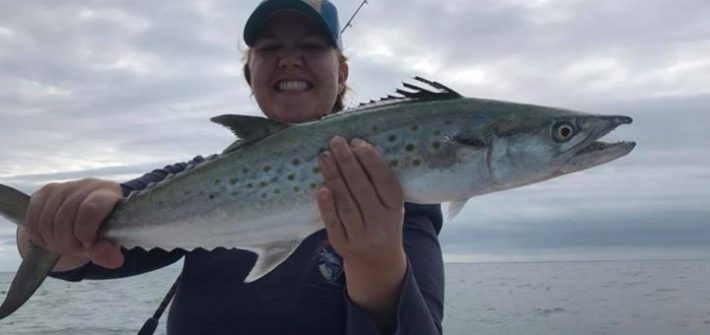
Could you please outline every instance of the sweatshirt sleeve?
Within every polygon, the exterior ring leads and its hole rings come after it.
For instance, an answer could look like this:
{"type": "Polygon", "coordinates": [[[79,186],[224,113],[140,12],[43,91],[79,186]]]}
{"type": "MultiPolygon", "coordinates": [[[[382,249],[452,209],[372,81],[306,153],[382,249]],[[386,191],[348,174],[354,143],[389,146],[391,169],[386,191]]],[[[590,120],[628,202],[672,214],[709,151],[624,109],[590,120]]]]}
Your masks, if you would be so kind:
{"type": "MultiPolygon", "coordinates": [[[[89,263],[79,268],[70,271],[50,273],[50,277],[71,281],[80,281],[84,279],[110,279],[126,277],[140,274],[158,269],[171,264],[180,259],[185,253],[185,251],[178,249],[170,251],[155,249],[148,251],[138,248],[128,250],[122,247],[122,252],[124,256],[124,264],[120,267],[116,269],[110,269],[104,268],[92,263],[89,263]]],[[[134,191],[138,191],[146,188],[148,184],[161,181],[168,175],[181,172],[186,168],[188,164],[198,163],[204,160],[202,156],[198,156],[188,163],[180,163],[166,166],[162,169],[156,169],[136,179],[121,183],[124,197],[134,191]]]]}
{"type": "MultiPolygon", "coordinates": [[[[394,335],[423,335],[442,334],[442,327],[444,291],[444,274],[442,254],[438,239],[438,235],[442,222],[442,217],[439,205],[425,205],[405,204],[405,220],[403,232],[404,246],[408,261],[407,271],[398,302],[397,313],[397,326],[394,335]]],[[[347,335],[386,335],[380,334],[373,320],[361,309],[352,302],[349,297],[345,294],[347,309],[347,335]]]]}

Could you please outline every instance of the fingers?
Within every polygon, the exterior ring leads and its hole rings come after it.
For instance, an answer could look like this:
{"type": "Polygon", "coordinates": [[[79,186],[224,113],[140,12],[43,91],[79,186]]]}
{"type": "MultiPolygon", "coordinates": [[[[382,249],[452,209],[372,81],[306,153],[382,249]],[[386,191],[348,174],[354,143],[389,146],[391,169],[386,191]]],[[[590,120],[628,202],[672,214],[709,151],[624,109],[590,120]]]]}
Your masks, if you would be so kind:
{"type": "MultiPolygon", "coordinates": [[[[78,240],[75,234],[75,225],[77,222],[77,217],[82,204],[91,193],[106,185],[99,181],[82,182],[78,181],[78,186],[74,191],[67,196],[64,202],[56,213],[54,227],[54,236],[56,240],[56,245],[57,251],[61,253],[76,252],[87,245],[78,240]]],[[[99,221],[92,224],[99,224],[103,221],[99,221]]]]}
{"type": "Polygon", "coordinates": [[[25,227],[30,236],[30,240],[36,245],[42,246],[46,245],[42,237],[41,230],[39,226],[40,218],[47,198],[56,188],[59,184],[47,184],[31,196],[25,220],[25,227]]]}
{"type": "Polygon", "coordinates": [[[325,184],[331,192],[333,197],[338,218],[343,224],[348,235],[357,234],[363,231],[364,229],[362,216],[358,207],[342,177],[334,155],[330,152],[325,151],[320,158],[320,166],[325,180],[325,184]]]}
{"type": "MultiPolygon", "coordinates": [[[[33,243],[65,255],[80,256],[86,257],[91,251],[87,249],[95,243],[100,225],[110,213],[118,200],[123,196],[119,185],[115,183],[93,179],[86,179],[78,181],[58,184],[48,184],[32,195],[26,217],[26,227],[33,243]]],[[[99,246],[98,258],[104,257],[105,263],[110,265],[123,262],[119,248],[115,246],[111,248],[105,246],[99,246]]]]}
{"type": "Polygon", "coordinates": [[[112,242],[104,240],[98,240],[88,248],[88,253],[91,260],[96,264],[103,267],[113,269],[120,267],[124,261],[123,255],[119,246],[112,242]]]}
{"type": "Polygon", "coordinates": [[[63,254],[70,252],[76,252],[83,247],[74,237],[73,228],[76,216],[78,204],[88,191],[89,190],[78,190],[77,192],[68,195],[57,211],[54,217],[54,221],[53,238],[54,236],[53,250],[63,254]]]}
{"type": "Polygon", "coordinates": [[[403,197],[400,184],[393,171],[380,155],[376,149],[370,144],[362,140],[357,139],[353,140],[352,152],[359,161],[369,177],[377,195],[384,206],[390,209],[397,209],[402,207],[403,197]]]}
{"type": "Polygon", "coordinates": [[[351,147],[342,137],[335,137],[330,144],[331,149],[336,158],[337,164],[345,184],[360,208],[365,208],[372,209],[381,206],[378,200],[378,196],[369,177],[358,160],[355,156],[351,147]]]}
{"type": "Polygon", "coordinates": [[[121,198],[116,193],[102,189],[99,189],[89,193],[79,206],[76,219],[74,226],[74,234],[78,240],[86,247],[91,246],[96,240],[100,225],[111,212],[116,203],[121,198]]]}
{"type": "Polygon", "coordinates": [[[345,243],[348,239],[347,231],[340,220],[338,216],[333,195],[331,191],[325,186],[321,186],[316,192],[317,201],[321,215],[325,225],[329,241],[335,245],[340,245],[345,243]]]}
{"type": "Polygon", "coordinates": [[[349,144],[341,137],[334,137],[329,144],[329,150],[320,155],[320,164],[325,184],[316,191],[320,213],[325,223],[329,241],[343,259],[370,262],[384,254],[391,253],[402,248],[403,200],[400,186],[390,166],[384,162],[375,148],[362,140],[354,140],[349,144]]]}

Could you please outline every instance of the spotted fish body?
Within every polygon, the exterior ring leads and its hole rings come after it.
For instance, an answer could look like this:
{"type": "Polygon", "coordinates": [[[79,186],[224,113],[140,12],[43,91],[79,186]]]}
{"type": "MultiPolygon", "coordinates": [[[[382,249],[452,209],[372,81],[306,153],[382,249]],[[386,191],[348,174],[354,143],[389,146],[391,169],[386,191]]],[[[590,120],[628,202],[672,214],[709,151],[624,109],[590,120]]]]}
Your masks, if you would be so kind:
{"type": "MultiPolygon", "coordinates": [[[[314,196],[314,189],[323,182],[317,159],[332,137],[361,138],[375,146],[393,169],[402,186],[406,201],[416,203],[451,203],[452,216],[470,197],[533,183],[607,162],[627,154],[635,144],[631,142],[609,144],[595,141],[620,125],[632,122],[626,116],[599,116],[553,108],[482,99],[465,98],[441,84],[416,78],[432,87],[433,91],[407,84],[408,91],[398,90],[402,97],[369,104],[312,122],[290,125],[258,117],[227,115],[212,119],[230,128],[241,138],[222,153],[190,167],[122,200],[102,226],[102,235],[128,248],[137,247],[148,249],[239,248],[254,251],[260,256],[245,281],[255,281],[283,262],[307,236],[323,228],[314,196]]],[[[5,212],[0,200],[0,213],[5,212]]]]}
{"type": "Polygon", "coordinates": [[[356,137],[364,139],[378,148],[400,178],[407,201],[429,203],[446,201],[445,191],[426,185],[433,183],[446,183],[454,180],[431,180],[438,173],[442,173],[458,162],[456,147],[447,140],[457,133],[458,127],[442,113],[430,114],[428,104],[417,104],[405,113],[384,106],[376,109],[347,113],[315,122],[290,126],[255,143],[250,143],[191,167],[186,171],[132,195],[120,204],[114,214],[105,224],[105,232],[107,236],[128,247],[138,246],[146,248],[211,248],[219,246],[247,247],[251,244],[274,240],[274,227],[286,234],[309,234],[322,227],[313,195],[314,189],[323,182],[317,159],[331,138],[337,135],[351,139],[356,137]]]}

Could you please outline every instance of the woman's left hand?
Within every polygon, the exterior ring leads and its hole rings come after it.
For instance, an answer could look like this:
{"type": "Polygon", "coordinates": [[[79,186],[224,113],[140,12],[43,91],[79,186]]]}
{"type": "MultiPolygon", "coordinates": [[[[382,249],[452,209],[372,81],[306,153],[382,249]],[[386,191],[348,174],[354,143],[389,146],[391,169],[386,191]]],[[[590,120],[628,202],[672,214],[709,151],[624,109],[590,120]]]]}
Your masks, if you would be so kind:
{"type": "Polygon", "coordinates": [[[349,145],[343,137],[335,137],[330,141],[329,150],[321,154],[320,165],[326,184],[317,190],[317,196],[321,215],[325,223],[330,243],[346,262],[376,265],[383,262],[388,263],[403,256],[402,229],[404,212],[403,205],[403,197],[399,182],[390,167],[382,158],[376,149],[364,140],[355,139],[349,145]]]}
{"type": "Polygon", "coordinates": [[[318,206],[327,231],[329,242],[343,259],[348,295],[352,301],[371,316],[381,331],[392,330],[396,323],[397,303],[406,271],[407,263],[402,241],[404,210],[403,194],[399,183],[392,169],[373,146],[363,140],[355,139],[349,144],[343,137],[335,137],[330,141],[329,150],[321,155],[320,166],[326,183],[317,190],[318,206]]]}

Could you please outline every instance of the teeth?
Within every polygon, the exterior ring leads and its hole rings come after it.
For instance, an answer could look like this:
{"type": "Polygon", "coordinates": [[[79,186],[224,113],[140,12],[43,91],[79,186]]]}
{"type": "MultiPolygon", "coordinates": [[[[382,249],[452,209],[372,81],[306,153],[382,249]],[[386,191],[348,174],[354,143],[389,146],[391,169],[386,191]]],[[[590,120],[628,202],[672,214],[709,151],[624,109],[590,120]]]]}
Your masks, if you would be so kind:
{"type": "Polygon", "coordinates": [[[291,80],[289,81],[280,81],[278,84],[278,89],[284,91],[305,91],[309,89],[310,88],[310,84],[308,82],[299,80],[291,80]]]}

